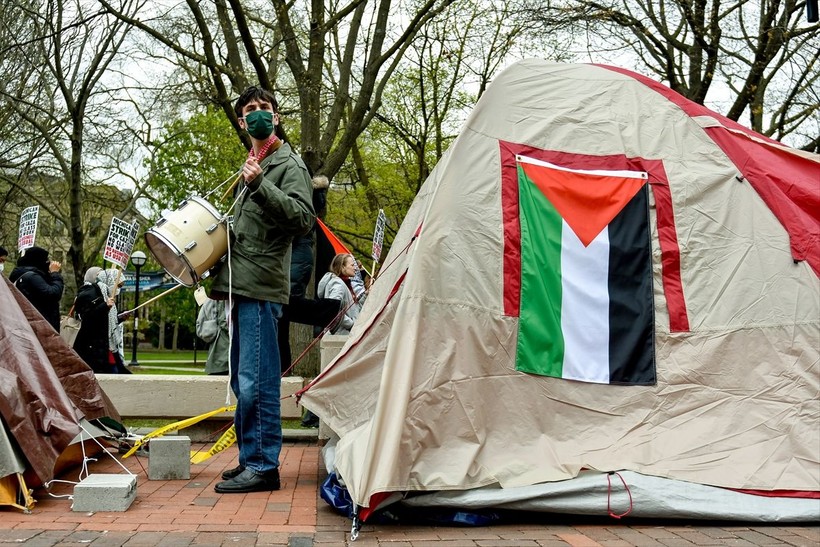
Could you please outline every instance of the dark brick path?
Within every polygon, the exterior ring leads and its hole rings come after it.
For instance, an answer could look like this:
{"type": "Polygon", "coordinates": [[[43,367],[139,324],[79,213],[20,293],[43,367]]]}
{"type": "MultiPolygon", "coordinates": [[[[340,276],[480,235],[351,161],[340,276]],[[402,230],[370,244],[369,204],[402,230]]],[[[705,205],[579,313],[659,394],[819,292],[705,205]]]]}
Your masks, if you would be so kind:
{"type": "MultiPolygon", "coordinates": [[[[235,466],[236,449],[231,449],[191,468],[191,480],[177,481],[148,481],[146,457],[132,457],[121,461],[138,479],[137,499],[127,512],[73,513],[68,498],[51,498],[42,489],[34,492],[38,502],[31,515],[9,508],[0,508],[0,545],[101,547],[125,545],[129,547],[246,546],[280,545],[294,547],[317,547],[350,545],[354,547],[423,547],[630,546],[634,545],[674,547],[700,545],[764,546],[783,545],[820,547],[820,526],[742,525],[722,523],[638,522],[527,514],[515,523],[472,528],[428,526],[364,525],[356,542],[349,541],[350,521],[334,513],[317,495],[318,478],[320,473],[319,448],[315,443],[287,443],[281,457],[283,489],[277,492],[219,496],[212,491],[223,469],[235,466]]],[[[101,454],[89,467],[90,473],[124,473],[113,458],[101,454]]],[[[52,489],[55,494],[71,494],[73,485],[59,483],[52,489]]],[[[77,469],[61,478],[77,481],[77,469]]]]}

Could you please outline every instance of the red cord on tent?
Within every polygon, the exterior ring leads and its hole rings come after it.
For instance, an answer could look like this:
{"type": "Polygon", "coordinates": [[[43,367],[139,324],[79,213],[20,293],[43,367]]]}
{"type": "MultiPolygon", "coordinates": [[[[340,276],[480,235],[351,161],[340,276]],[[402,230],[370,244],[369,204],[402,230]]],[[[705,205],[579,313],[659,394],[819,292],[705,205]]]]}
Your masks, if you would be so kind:
{"type": "Polygon", "coordinates": [[[623,478],[619,473],[616,472],[607,474],[608,489],[607,504],[607,509],[609,516],[618,519],[627,516],[633,510],[633,502],[630,489],[623,478]],[[611,509],[611,497],[612,493],[611,478],[611,474],[614,474],[618,476],[624,486],[629,497],[629,507],[627,511],[621,514],[615,514],[611,509]]]}
{"type": "MultiPolygon", "coordinates": [[[[390,268],[396,261],[398,257],[407,251],[412,244],[420,235],[422,224],[419,224],[418,228],[405,246],[400,252],[396,253],[396,257],[382,268],[382,273],[390,268]]],[[[317,336],[297,358],[287,370],[282,373],[283,377],[299,362],[324,334],[331,328],[328,326],[317,336]]],[[[382,308],[373,317],[378,318],[384,310],[392,298],[398,291],[406,275],[406,270],[398,279],[387,298],[382,308]]],[[[322,371],[307,385],[293,394],[298,404],[303,393],[313,386],[316,382],[334,367],[329,367],[322,371]]],[[[340,311],[337,319],[347,310],[340,311]]],[[[368,327],[368,330],[375,323],[375,319],[368,327]]],[[[368,293],[372,285],[364,291],[368,293]]],[[[335,323],[336,318],[331,323],[335,323]]],[[[372,280],[375,284],[376,279],[372,280]]],[[[282,397],[283,400],[288,397],[282,397]]]]}

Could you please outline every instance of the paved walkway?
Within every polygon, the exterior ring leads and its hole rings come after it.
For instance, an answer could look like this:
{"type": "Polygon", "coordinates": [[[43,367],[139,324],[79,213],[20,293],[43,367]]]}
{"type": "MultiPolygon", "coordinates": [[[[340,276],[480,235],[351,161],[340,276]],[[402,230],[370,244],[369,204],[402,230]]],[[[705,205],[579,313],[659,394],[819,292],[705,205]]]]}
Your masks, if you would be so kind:
{"type": "MultiPolygon", "coordinates": [[[[239,495],[218,495],[212,491],[223,470],[235,465],[236,449],[232,448],[192,468],[190,480],[168,481],[148,481],[146,457],[131,457],[121,462],[138,479],[137,498],[126,512],[74,513],[69,498],[53,498],[40,488],[35,493],[38,502],[31,515],[9,508],[0,509],[0,545],[9,544],[43,547],[55,545],[149,547],[286,545],[290,547],[328,547],[333,546],[380,547],[627,546],[633,545],[671,547],[703,545],[767,546],[772,545],[819,546],[820,527],[779,525],[750,525],[699,523],[621,521],[549,515],[524,515],[519,522],[473,528],[428,526],[365,525],[355,543],[349,540],[350,521],[332,512],[316,495],[320,476],[319,448],[313,443],[290,442],[284,447],[281,459],[282,491],[239,495]]],[[[89,466],[90,473],[126,473],[113,457],[101,453],[89,466]]],[[[70,495],[74,485],[56,482],[51,491],[57,495],[70,495]]],[[[61,478],[76,481],[79,469],[74,469],[61,478]]]]}

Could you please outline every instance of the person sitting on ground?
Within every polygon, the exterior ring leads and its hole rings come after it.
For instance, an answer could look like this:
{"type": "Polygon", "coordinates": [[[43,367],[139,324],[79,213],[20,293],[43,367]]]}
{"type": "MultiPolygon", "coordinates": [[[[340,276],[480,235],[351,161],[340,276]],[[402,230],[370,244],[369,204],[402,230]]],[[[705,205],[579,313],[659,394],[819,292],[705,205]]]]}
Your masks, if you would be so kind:
{"type": "Polygon", "coordinates": [[[36,246],[26,249],[8,278],[15,285],[57,332],[60,332],[60,302],[63,294],[64,282],[60,273],[61,263],[49,260],[48,250],[36,246]]]}
{"type": "Polygon", "coordinates": [[[340,253],[335,256],[331,262],[329,270],[321,279],[318,288],[318,297],[342,300],[342,310],[346,311],[331,328],[331,334],[348,334],[359,314],[361,307],[361,300],[356,297],[351,279],[358,274],[354,257],[350,254],[340,253]]]}
{"type": "Polygon", "coordinates": [[[8,256],[8,252],[4,247],[0,246],[0,273],[2,273],[5,267],[5,263],[7,260],[8,256]]]}
{"type": "Polygon", "coordinates": [[[205,368],[206,375],[229,375],[228,354],[230,348],[228,327],[225,300],[214,300],[209,298],[198,312],[196,323],[196,335],[205,342],[209,344],[209,350],[205,368]]]}

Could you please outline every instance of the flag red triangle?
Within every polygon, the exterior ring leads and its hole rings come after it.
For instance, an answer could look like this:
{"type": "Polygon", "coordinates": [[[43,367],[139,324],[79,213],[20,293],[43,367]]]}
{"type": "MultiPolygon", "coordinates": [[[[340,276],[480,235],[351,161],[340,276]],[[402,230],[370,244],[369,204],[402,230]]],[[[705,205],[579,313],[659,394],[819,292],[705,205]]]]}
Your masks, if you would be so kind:
{"type": "Polygon", "coordinates": [[[636,178],[585,173],[561,170],[534,164],[520,163],[527,176],[552,204],[584,245],[588,246],[617,215],[644,185],[647,181],[642,178],[636,178]]]}
{"type": "Polygon", "coordinates": [[[344,244],[338,238],[327,226],[321,219],[317,218],[317,223],[327,239],[333,248],[336,254],[352,254],[344,244]]]}

